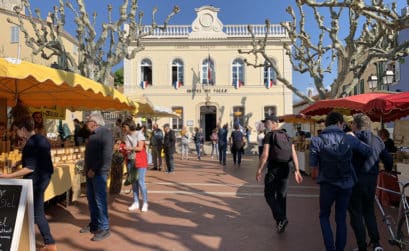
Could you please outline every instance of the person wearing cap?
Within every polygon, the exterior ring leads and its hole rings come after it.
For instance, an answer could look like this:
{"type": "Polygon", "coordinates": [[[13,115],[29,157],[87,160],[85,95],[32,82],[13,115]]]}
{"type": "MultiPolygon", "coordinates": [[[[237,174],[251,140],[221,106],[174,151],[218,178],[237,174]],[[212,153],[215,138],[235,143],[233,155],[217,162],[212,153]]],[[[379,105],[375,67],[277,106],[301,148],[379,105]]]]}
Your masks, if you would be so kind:
{"type": "Polygon", "coordinates": [[[176,139],[174,131],[171,129],[169,124],[168,123],[163,126],[165,134],[164,139],[164,143],[163,147],[165,155],[165,159],[167,167],[167,173],[173,173],[174,171],[174,159],[173,154],[175,153],[176,149],[175,145],[176,139]]]}
{"type": "Polygon", "coordinates": [[[298,161],[294,145],[289,137],[283,132],[279,130],[279,119],[274,115],[267,117],[262,121],[265,125],[267,133],[264,139],[263,152],[260,159],[256,176],[257,182],[261,182],[264,169],[267,165],[268,169],[264,179],[265,186],[264,193],[265,198],[271,210],[276,223],[276,231],[279,233],[283,233],[288,223],[286,212],[286,198],[288,187],[288,179],[290,171],[290,166],[294,166],[294,177],[297,183],[301,183],[303,179],[299,170],[298,161]],[[290,160],[281,162],[275,161],[275,156],[273,156],[274,152],[270,142],[279,137],[278,134],[281,134],[281,138],[285,138],[291,145],[290,153],[287,154],[291,156],[290,160]]]}

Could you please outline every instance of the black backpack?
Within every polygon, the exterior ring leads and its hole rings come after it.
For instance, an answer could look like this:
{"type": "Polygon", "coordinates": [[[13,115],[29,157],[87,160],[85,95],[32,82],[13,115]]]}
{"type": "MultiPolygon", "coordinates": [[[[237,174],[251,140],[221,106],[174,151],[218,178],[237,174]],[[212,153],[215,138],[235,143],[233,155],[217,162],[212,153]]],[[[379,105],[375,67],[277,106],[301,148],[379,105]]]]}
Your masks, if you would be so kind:
{"type": "Polygon", "coordinates": [[[289,137],[284,131],[280,130],[278,130],[270,132],[270,139],[269,146],[270,144],[269,153],[269,160],[268,158],[269,163],[278,163],[276,162],[288,163],[292,158],[292,143],[289,137]]]}
{"type": "Polygon", "coordinates": [[[352,156],[352,150],[349,144],[344,141],[345,135],[339,142],[333,143],[329,143],[324,137],[320,136],[324,143],[320,153],[320,158],[319,169],[323,176],[330,181],[335,181],[342,180],[348,178],[352,176],[352,162],[351,164],[352,156]]]}

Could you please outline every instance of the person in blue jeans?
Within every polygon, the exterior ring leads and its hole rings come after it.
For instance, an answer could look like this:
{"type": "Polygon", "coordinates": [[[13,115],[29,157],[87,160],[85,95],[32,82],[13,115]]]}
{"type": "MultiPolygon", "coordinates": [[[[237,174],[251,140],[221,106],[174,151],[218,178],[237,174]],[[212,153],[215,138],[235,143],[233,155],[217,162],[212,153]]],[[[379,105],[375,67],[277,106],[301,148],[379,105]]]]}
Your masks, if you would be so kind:
{"type": "Polygon", "coordinates": [[[320,195],[319,202],[320,208],[319,217],[323,239],[326,251],[343,251],[345,248],[347,236],[346,214],[352,191],[352,189],[356,182],[356,176],[352,164],[352,154],[358,154],[364,157],[369,157],[372,152],[372,148],[358,139],[358,138],[351,134],[347,134],[343,131],[344,123],[343,115],[337,112],[331,112],[327,117],[325,123],[326,127],[319,136],[316,136],[311,139],[310,152],[310,166],[319,170],[317,182],[320,186],[320,195]],[[349,175],[337,179],[329,178],[328,171],[338,167],[325,165],[324,161],[329,156],[323,156],[329,152],[324,151],[324,145],[333,144],[338,145],[343,141],[352,150],[349,155],[346,162],[349,166],[349,175]],[[331,208],[335,202],[335,212],[336,232],[335,241],[333,234],[329,218],[331,213],[331,208]]]}
{"type": "Polygon", "coordinates": [[[143,202],[141,210],[143,212],[148,212],[147,190],[145,182],[146,171],[148,165],[145,141],[144,130],[143,126],[138,132],[137,146],[133,149],[137,152],[135,159],[134,166],[130,168],[138,168],[138,179],[132,184],[133,196],[133,201],[132,205],[128,209],[129,211],[133,211],[139,209],[139,192],[141,192],[143,202]]]}
{"type": "Polygon", "coordinates": [[[234,165],[238,164],[239,167],[241,165],[242,155],[242,148],[244,144],[245,140],[245,136],[243,134],[240,130],[240,128],[239,124],[235,124],[234,127],[234,132],[233,130],[229,139],[229,143],[231,147],[231,151],[233,156],[233,161],[234,165]]]}
{"type": "Polygon", "coordinates": [[[351,126],[352,131],[359,139],[368,144],[373,148],[372,155],[368,158],[360,158],[360,156],[354,156],[353,162],[358,179],[357,183],[353,188],[348,210],[350,217],[350,223],[354,232],[358,246],[356,251],[366,251],[370,245],[374,251],[384,251],[379,242],[380,239],[374,207],[375,205],[375,196],[377,184],[377,180],[379,171],[379,160],[383,162],[385,170],[389,172],[393,169],[393,158],[387,150],[382,139],[371,132],[371,120],[367,115],[361,114],[354,114],[351,126]],[[369,246],[366,240],[367,232],[370,240],[369,246]]]}
{"type": "Polygon", "coordinates": [[[34,219],[39,229],[44,241],[44,246],[39,251],[53,251],[57,250],[55,242],[51,233],[49,225],[44,213],[44,193],[50,181],[54,169],[52,163],[50,150],[51,146],[46,137],[41,134],[36,134],[34,120],[30,117],[24,117],[14,122],[15,129],[18,136],[27,140],[22,150],[22,161],[21,159],[22,168],[15,172],[10,174],[0,174],[0,178],[6,178],[11,179],[23,176],[24,179],[31,179],[33,187],[34,211],[34,219]]]}
{"type": "Polygon", "coordinates": [[[197,159],[200,160],[201,158],[201,140],[203,136],[202,135],[198,127],[195,127],[194,130],[195,133],[193,138],[195,145],[195,147],[197,155],[197,159]]]}
{"type": "Polygon", "coordinates": [[[107,198],[107,177],[111,167],[113,147],[113,137],[112,133],[105,125],[105,123],[101,113],[97,112],[92,112],[88,118],[86,124],[92,133],[89,138],[86,146],[84,160],[85,163],[87,195],[90,218],[90,223],[81,229],[79,233],[86,233],[90,232],[95,235],[90,239],[93,241],[99,241],[109,237],[110,235],[110,229],[108,213],[107,198]]]}
{"type": "Polygon", "coordinates": [[[226,123],[223,127],[218,130],[218,139],[219,157],[219,163],[223,165],[224,167],[226,164],[226,160],[227,144],[228,124],[226,123]]]}

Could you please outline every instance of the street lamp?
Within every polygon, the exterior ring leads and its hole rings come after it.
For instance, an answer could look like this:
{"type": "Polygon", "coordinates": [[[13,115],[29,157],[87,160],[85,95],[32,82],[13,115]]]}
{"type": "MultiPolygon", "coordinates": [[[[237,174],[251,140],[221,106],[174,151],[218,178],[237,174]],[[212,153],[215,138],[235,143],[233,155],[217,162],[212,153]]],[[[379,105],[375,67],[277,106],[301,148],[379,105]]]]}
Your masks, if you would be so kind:
{"type": "Polygon", "coordinates": [[[387,85],[387,91],[389,91],[389,87],[393,82],[394,75],[393,71],[389,70],[387,70],[384,75],[383,78],[383,84],[386,85],[387,85]]]}
{"type": "Polygon", "coordinates": [[[376,75],[372,75],[372,73],[368,78],[368,80],[367,80],[369,88],[373,91],[372,92],[377,88],[378,80],[377,76],[376,75]]]}

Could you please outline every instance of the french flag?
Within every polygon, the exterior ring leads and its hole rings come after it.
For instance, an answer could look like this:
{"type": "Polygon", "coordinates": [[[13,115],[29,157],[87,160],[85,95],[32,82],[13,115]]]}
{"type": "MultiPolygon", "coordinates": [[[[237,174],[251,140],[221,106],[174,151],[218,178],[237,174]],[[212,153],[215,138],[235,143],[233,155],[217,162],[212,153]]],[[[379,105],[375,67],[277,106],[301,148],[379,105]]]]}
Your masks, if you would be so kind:
{"type": "Polygon", "coordinates": [[[148,81],[142,81],[141,84],[141,88],[143,89],[147,88],[148,84],[149,84],[148,81]]]}
{"type": "Polygon", "coordinates": [[[272,79],[271,78],[268,82],[267,80],[265,84],[267,89],[269,89],[274,85],[276,85],[276,82],[272,79]]]}
{"type": "Polygon", "coordinates": [[[181,81],[175,81],[174,84],[174,88],[177,89],[178,89],[183,85],[181,81]]]}
{"type": "Polygon", "coordinates": [[[237,89],[243,86],[244,85],[243,81],[239,80],[241,79],[236,79],[238,80],[234,81],[234,83],[233,83],[236,89],[237,89]]]}

